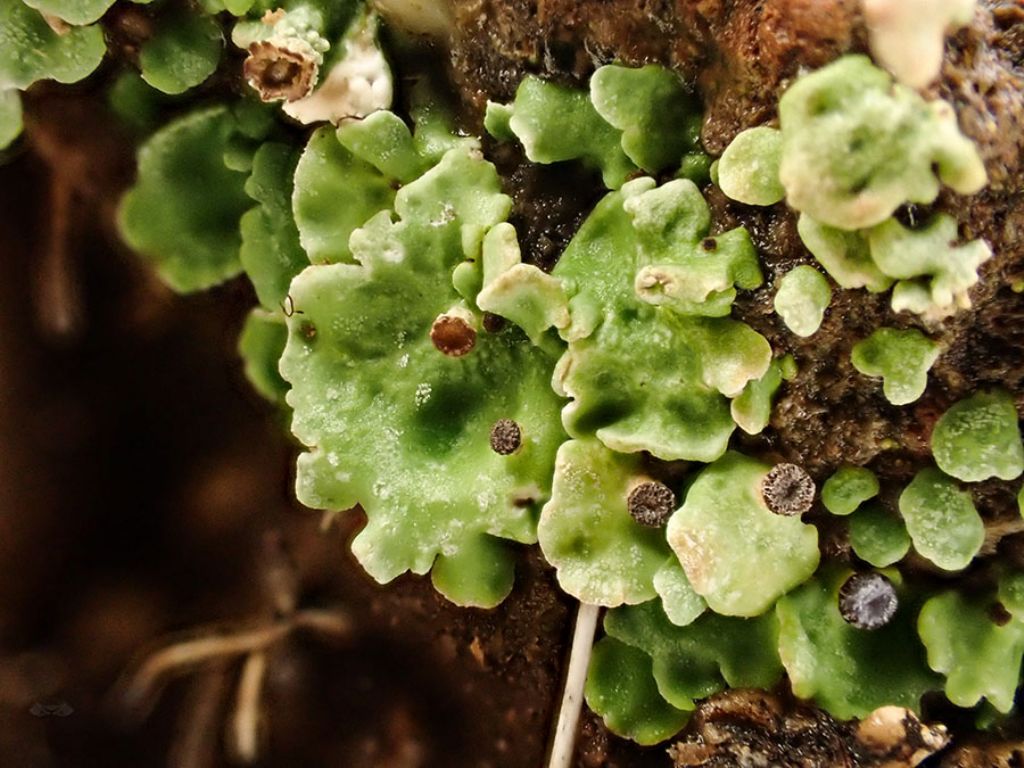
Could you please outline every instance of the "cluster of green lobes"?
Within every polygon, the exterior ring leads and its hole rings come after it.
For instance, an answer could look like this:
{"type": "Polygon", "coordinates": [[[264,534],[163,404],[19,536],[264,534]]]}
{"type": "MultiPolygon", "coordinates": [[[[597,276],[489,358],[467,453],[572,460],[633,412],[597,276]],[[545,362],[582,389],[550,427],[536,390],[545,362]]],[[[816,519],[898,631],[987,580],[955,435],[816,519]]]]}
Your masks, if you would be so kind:
{"type": "MultiPolygon", "coordinates": [[[[717,234],[699,187],[712,179],[728,197],[752,206],[785,202],[800,213],[799,234],[820,268],[806,264],[779,278],[774,307],[787,328],[802,338],[817,332],[835,289],[893,290],[892,306],[930,321],[963,309],[989,247],[979,241],[956,246],[956,222],[943,215],[910,230],[891,217],[900,204],[933,201],[942,182],[966,194],[984,185],[984,169],[947,104],[926,101],[859,56],[848,57],[799,79],[781,99],[779,127],[747,130],[713,164],[699,147],[700,112],[675,75],[659,66],[599,68],[587,89],[570,89],[529,76],[510,104],[489,104],[484,125],[497,141],[518,142],[533,163],[580,162],[598,170],[608,189],[549,274],[524,261],[499,177],[476,139],[458,135],[427,89],[414,90],[409,119],[379,108],[362,119],[317,127],[300,149],[271,106],[253,97],[202,107],[154,131],[161,106],[152,89],[174,94],[203,82],[220,62],[225,24],[237,17],[232,40],[250,50],[245,75],[266,101],[313,99],[332,68],[379,54],[374,25],[359,3],[293,2],[280,11],[259,0],[207,0],[186,10],[156,7],[157,31],[140,54],[140,76],[124,74],[110,93],[113,108],[148,136],[139,155],[139,177],[119,208],[123,236],[180,292],[204,289],[244,272],[260,300],[238,344],[253,386],[291,415],[291,429],[306,448],[298,463],[297,496],[311,508],[338,511],[360,504],[369,520],[352,545],[366,571],[383,583],[405,572],[430,573],[436,587],[457,604],[494,607],[513,587],[512,545],[538,542],[564,590],[583,602],[609,607],[587,685],[587,700],[615,732],[651,744],[678,732],[697,701],[727,687],[772,687],[786,674],[794,692],[841,718],[862,717],[883,704],[916,707],[923,692],[942,689],[954,704],[1011,710],[1024,650],[1024,574],[996,570],[990,594],[968,598],[953,588],[927,595],[899,566],[911,550],[947,572],[963,569],[980,553],[986,532],[965,484],[1022,474],[1024,453],[1012,396],[999,389],[976,392],[952,406],[934,426],[933,458],[899,495],[898,512],[878,503],[879,482],[866,467],[840,466],[819,491],[799,466],[770,464],[729,449],[735,428],[756,435],[769,423],[773,397],[800,364],[730,314],[736,295],[765,283],[757,254],[743,227],[717,234]],[[856,567],[820,561],[817,529],[800,519],[817,503],[846,519],[856,567]]],[[[97,21],[112,1],[0,0],[0,142],[20,130],[20,91],[38,79],[76,80],[94,69],[105,52],[97,21]]],[[[851,363],[898,407],[918,400],[942,348],[919,329],[880,328],[854,345],[851,363]]]]}

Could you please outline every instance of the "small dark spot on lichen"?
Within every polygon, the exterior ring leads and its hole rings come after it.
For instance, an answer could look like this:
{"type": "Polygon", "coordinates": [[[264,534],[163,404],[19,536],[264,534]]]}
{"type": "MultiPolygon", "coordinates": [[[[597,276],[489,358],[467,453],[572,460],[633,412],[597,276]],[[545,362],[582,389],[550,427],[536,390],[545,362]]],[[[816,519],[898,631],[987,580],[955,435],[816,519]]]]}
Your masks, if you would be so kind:
{"type": "Polygon", "coordinates": [[[782,463],[772,468],[763,480],[761,491],[765,503],[773,513],[786,516],[800,515],[810,509],[815,495],[815,485],[813,479],[800,467],[794,464],[782,463]]]}
{"type": "Polygon", "coordinates": [[[489,333],[497,333],[503,330],[507,325],[507,321],[499,315],[488,312],[484,312],[482,321],[483,329],[489,333]]]}
{"type": "Polygon", "coordinates": [[[460,357],[470,352],[475,346],[477,334],[475,329],[464,319],[455,315],[441,315],[434,322],[431,328],[430,337],[433,344],[437,350],[450,357],[460,357]]]}
{"type": "Polygon", "coordinates": [[[490,446],[495,453],[505,456],[510,455],[518,451],[522,443],[522,434],[520,426],[514,420],[502,418],[493,425],[490,435],[490,446]]]}
{"type": "Polygon", "coordinates": [[[990,619],[995,625],[1000,627],[1005,626],[1012,620],[1012,615],[1001,602],[996,602],[989,607],[988,614],[990,619]]]}
{"type": "Polygon", "coordinates": [[[704,250],[709,252],[717,250],[717,241],[713,238],[709,238],[702,239],[701,246],[704,250]]]}
{"type": "Polygon", "coordinates": [[[839,610],[842,617],[846,622],[860,629],[869,630],[876,630],[889,623],[895,614],[898,607],[898,598],[892,582],[880,572],[854,573],[844,582],[839,592],[839,610]]]}
{"type": "Polygon", "coordinates": [[[627,508],[632,518],[641,525],[648,527],[661,527],[665,525],[675,509],[676,501],[674,492],[665,484],[657,481],[646,481],[633,488],[627,499],[627,508]]]}
{"type": "Polygon", "coordinates": [[[317,335],[317,330],[314,324],[307,320],[303,320],[299,327],[300,334],[308,341],[313,341],[317,335]]]}

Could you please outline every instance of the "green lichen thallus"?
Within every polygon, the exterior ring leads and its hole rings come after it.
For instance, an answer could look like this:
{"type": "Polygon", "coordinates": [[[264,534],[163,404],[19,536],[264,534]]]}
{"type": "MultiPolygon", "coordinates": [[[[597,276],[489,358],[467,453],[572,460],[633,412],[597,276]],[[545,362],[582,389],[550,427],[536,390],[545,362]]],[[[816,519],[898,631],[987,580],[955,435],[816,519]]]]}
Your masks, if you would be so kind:
{"type": "MultiPolygon", "coordinates": [[[[1020,478],[1024,457],[1013,393],[995,385],[945,404],[928,393],[929,376],[941,375],[944,320],[968,309],[990,246],[961,236],[956,218],[942,211],[908,222],[901,209],[935,202],[943,186],[965,196],[985,186],[985,168],[950,104],[914,91],[915,79],[935,70],[935,24],[914,38],[921,58],[912,68],[890,42],[906,16],[866,13],[871,50],[893,75],[857,54],[797,77],[778,102],[778,121],[741,132],[714,164],[700,145],[700,108],[678,75],[662,67],[600,66],[584,89],[526,77],[509,104],[488,104],[484,125],[497,142],[516,142],[533,164],[580,162],[597,173],[609,191],[590,212],[550,273],[533,265],[511,222],[512,202],[478,138],[464,135],[424,84],[408,88],[409,104],[390,112],[395,85],[375,16],[364,3],[295,2],[279,12],[245,0],[222,0],[202,7],[156,7],[137,20],[138,72],[123,73],[112,93],[114,109],[149,136],[140,153],[138,179],[120,205],[119,224],[126,241],[180,292],[204,289],[245,273],[259,299],[239,342],[250,380],[285,411],[304,451],[298,460],[297,497],[332,516],[359,503],[369,521],[352,545],[359,562],[381,583],[407,572],[429,574],[441,593],[459,604],[493,608],[513,589],[514,565],[508,542],[538,543],[563,589],[581,602],[551,766],[570,761],[582,691],[612,730],[648,744],[677,733],[701,700],[728,687],[771,687],[786,673],[794,692],[841,718],[870,717],[880,706],[917,707],[923,692],[942,689],[954,704],[1011,709],[1024,643],[1019,574],[993,571],[989,593],[975,605],[956,590],[921,586],[907,557],[948,573],[967,568],[1022,524],[1007,514],[987,528],[969,484],[1020,478]],[[903,488],[840,455],[827,479],[789,462],[744,455],[737,446],[772,444],[777,402],[790,407],[807,341],[838,323],[844,290],[884,294],[894,317],[850,342],[848,367],[893,408],[937,408],[928,443],[935,463],[922,459],[903,488]],[[792,208],[805,262],[769,273],[744,227],[725,228],[703,196],[709,182],[740,206],[792,208]],[[236,70],[252,98],[213,97],[162,126],[159,94],[185,93],[207,80],[224,58],[223,23],[246,59],[236,70]],[[850,564],[822,557],[817,528],[823,517],[850,535],[850,564]],[[647,455],[683,467],[673,479],[650,477],[647,455]],[[315,126],[297,145],[295,122],[315,126]],[[605,634],[591,650],[601,607],[605,634]],[[750,300],[766,310],[748,326],[750,300]]],[[[99,20],[111,0],[8,0],[1,8],[0,147],[21,132],[21,90],[42,79],[72,82],[88,75],[106,54],[99,20]]],[[[239,753],[253,755],[253,709],[266,674],[266,650],[301,628],[344,632],[337,620],[290,607],[282,619],[183,640],[155,653],[138,671],[128,697],[141,701],[181,666],[245,655],[236,708],[239,753]]],[[[402,11],[383,1],[407,27],[436,30],[447,19],[439,3],[402,11]]],[[[937,14],[944,22],[964,22],[969,2],[955,0],[937,14]]]]}

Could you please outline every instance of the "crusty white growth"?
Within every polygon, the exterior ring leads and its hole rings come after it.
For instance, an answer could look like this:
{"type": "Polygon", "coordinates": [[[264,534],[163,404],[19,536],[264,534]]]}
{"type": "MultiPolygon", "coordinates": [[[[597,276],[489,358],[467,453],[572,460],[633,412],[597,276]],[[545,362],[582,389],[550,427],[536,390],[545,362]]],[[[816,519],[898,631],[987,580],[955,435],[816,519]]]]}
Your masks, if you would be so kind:
{"type": "Polygon", "coordinates": [[[868,28],[871,51],[877,61],[892,73],[901,82],[916,89],[926,87],[940,72],[946,31],[966,25],[973,16],[976,0],[861,0],[868,28]]]}
{"type": "Polygon", "coordinates": [[[374,0],[374,7],[389,21],[412,33],[441,37],[446,37],[452,27],[451,9],[449,0],[374,0]]]}
{"type": "Polygon", "coordinates": [[[912,710],[891,705],[878,708],[860,722],[855,731],[856,739],[873,755],[884,755],[891,759],[885,765],[915,767],[932,754],[944,748],[951,740],[944,725],[925,725],[912,710]]]}
{"type": "Polygon", "coordinates": [[[341,59],[335,63],[319,88],[305,98],[285,104],[283,108],[288,115],[305,124],[327,121],[337,125],[347,120],[363,118],[376,111],[389,108],[393,97],[393,77],[386,60],[376,42],[376,18],[372,17],[352,31],[344,42],[345,51],[341,59]]]}

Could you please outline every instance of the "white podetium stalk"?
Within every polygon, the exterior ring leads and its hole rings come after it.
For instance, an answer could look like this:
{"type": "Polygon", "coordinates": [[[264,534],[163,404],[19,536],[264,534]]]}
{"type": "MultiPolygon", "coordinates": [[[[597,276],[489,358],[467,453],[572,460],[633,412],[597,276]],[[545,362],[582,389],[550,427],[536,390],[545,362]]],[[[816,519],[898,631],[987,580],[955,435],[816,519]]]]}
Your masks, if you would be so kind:
{"type": "Polygon", "coordinates": [[[941,68],[946,33],[970,23],[977,0],[861,0],[868,29],[871,50],[876,59],[901,82],[913,88],[924,88],[938,76],[941,68]]]}
{"type": "Polygon", "coordinates": [[[569,665],[548,768],[570,768],[574,751],[579,719],[583,702],[585,684],[600,610],[600,606],[580,603],[571,647],[569,665]]]}

